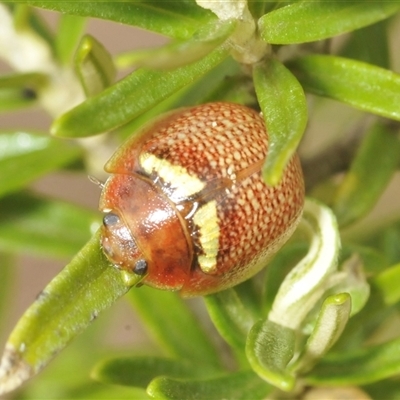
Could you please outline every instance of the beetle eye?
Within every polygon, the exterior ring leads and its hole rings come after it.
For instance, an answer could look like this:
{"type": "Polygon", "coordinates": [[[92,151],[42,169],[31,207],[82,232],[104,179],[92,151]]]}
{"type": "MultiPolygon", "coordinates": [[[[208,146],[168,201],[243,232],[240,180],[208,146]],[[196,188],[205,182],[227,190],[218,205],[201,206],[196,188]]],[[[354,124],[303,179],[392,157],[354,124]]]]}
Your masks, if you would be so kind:
{"type": "Polygon", "coordinates": [[[111,226],[117,224],[119,221],[120,220],[118,215],[115,214],[110,212],[105,215],[104,214],[103,220],[103,224],[106,226],[111,226]]]}
{"type": "Polygon", "coordinates": [[[142,275],[146,274],[148,267],[146,260],[142,259],[141,259],[137,261],[133,270],[134,273],[138,275],[142,275]]]}

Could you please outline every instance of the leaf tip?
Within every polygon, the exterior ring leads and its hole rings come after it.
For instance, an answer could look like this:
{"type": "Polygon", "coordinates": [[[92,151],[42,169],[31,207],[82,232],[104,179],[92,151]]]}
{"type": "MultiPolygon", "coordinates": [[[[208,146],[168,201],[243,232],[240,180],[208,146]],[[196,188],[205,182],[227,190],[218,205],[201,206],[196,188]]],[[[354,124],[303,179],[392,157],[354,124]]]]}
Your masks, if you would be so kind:
{"type": "Polygon", "coordinates": [[[35,374],[31,366],[22,359],[21,354],[11,344],[7,344],[0,364],[0,395],[13,391],[21,385],[27,380],[35,374]]]}
{"type": "Polygon", "coordinates": [[[69,116],[68,112],[66,113],[61,115],[55,119],[52,123],[50,127],[50,134],[53,136],[63,138],[77,137],[78,136],[73,134],[74,131],[70,129],[67,125],[69,125],[69,116]]]}
{"type": "Polygon", "coordinates": [[[63,136],[62,133],[62,128],[61,130],[62,123],[60,120],[61,118],[59,117],[54,120],[50,127],[50,134],[54,136],[60,137],[63,136]]]}
{"type": "Polygon", "coordinates": [[[281,168],[275,164],[270,163],[267,160],[263,167],[262,172],[263,178],[265,183],[270,186],[274,187],[280,183],[283,173],[283,168],[281,168]]]}

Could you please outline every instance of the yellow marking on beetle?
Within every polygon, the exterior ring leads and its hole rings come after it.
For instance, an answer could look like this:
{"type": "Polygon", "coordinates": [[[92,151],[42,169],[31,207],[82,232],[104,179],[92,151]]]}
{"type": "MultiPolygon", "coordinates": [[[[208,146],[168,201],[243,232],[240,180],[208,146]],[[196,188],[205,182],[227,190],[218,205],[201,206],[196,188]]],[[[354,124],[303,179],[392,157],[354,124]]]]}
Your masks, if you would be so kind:
{"type": "Polygon", "coordinates": [[[219,247],[219,239],[220,233],[217,212],[217,204],[215,200],[213,200],[202,206],[195,214],[192,221],[199,227],[200,237],[199,236],[200,243],[205,254],[198,256],[198,260],[201,270],[205,273],[211,274],[217,272],[217,258],[219,247]]]}
{"type": "Polygon", "coordinates": [[[140,163],[145,172],[149,174],[154,172],[168,184],[173,188],[173,195],[171,200],[178,201],[189,197],[201,191],[207,185],[195,176],[191,175],[184,167],[171,164],[170,162],[164,159],[161,159],[152,154],[146,153],[140,154],[140,163]]]}

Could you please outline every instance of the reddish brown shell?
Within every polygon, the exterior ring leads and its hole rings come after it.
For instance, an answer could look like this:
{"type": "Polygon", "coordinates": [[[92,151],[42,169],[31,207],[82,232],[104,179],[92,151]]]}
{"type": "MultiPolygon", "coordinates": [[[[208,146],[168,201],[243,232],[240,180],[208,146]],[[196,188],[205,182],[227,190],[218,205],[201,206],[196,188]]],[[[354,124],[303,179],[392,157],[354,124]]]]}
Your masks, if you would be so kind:
{"type": "MultiPolygon", "coordinates": [[[[159,119],[126,142],[107,163],[106,170],[114,175],[109,178],[103,191],[100,207],[105,212],[114,211],[120,216],[132,239],[131,250],[117,251],[121,237],[126,238],[126,234],[117,236],[110,234],[110,227],[105,226],[103,235],[109,247],[112,241],[114,257],[109,254],[111,262],[132,271],[137,258],[144,258],[149,266],[144,283],[160,288],[178,290],[187,296],[211,293],[234,285],[250,277],[260,270],[289,237],[297,225],[302,211],[304,199],[304,186],[301,168],[297,155],[292,158],[286,169],[281,183],[272,189],[263,182],[260,171],[268,150],[268,139],[262,117],[256,112],[241,105],[226,103],[211,103],[186,109],[178,110],[159,119]],[[157,222],[156,213],[162,214],[162,208],[169,210],[170,217],[157,222]],[[151,235],[145,218],[153,220],[152,233],[158,228],[163,232],[151,235]],[[133,251],[135,247],[146,250],[138,255],[133,251]],[[145,190],[139,190],[139,186],[150,186],[145,190]],[[158,211],[151,208],[158,207],[158,211]]],[[[122,248],[129,249],[129,238],[122,248]]]]}

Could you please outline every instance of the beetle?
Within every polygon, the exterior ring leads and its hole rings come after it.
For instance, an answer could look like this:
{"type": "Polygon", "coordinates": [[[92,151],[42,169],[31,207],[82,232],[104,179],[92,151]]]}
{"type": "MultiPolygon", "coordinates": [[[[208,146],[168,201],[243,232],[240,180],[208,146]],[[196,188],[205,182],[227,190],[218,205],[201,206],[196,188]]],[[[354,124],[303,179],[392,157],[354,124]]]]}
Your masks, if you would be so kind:
{"type": "Polygon", "coordinates": [[[103,187],[99,208],[104,214],[101,238],[101,246],[108,259],[118,268],[143,277],[142,282],[155,288],[179,291],[185,297],[210,294],[233,286],[249,278],[263,268],[269,260],[293,233],[301,217],[304,201],[304,182],[299,159],[296,153],[290,160],[278,185],[270,188],[262,179],[261,168],[268,153],[268,137],[262,116],[254,110],[242,105],[223,102],[215,102],[172,111],[146,126],[118,149],[104,167],[111,175],[103,187]]]}

